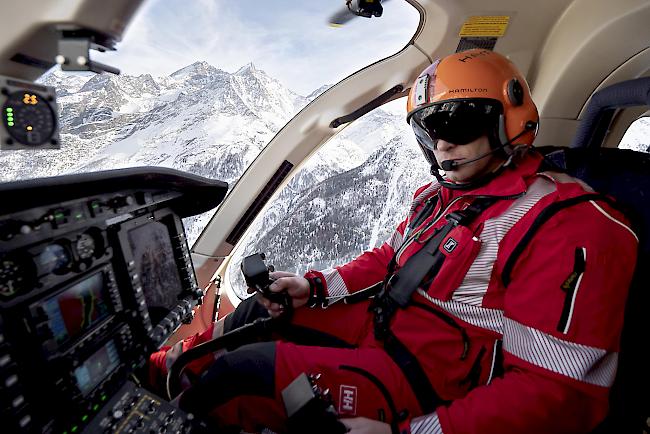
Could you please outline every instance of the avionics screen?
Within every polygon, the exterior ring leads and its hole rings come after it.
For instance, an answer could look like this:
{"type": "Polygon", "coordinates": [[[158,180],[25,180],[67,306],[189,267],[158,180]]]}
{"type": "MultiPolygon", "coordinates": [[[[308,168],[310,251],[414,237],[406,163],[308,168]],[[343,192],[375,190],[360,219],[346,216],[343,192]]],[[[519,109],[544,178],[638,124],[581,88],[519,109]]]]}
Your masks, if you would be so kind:
{"type": "Polygon", "coordinates": [[[105,293],[103,272],[98,272],[73,285],[57,295],[45,301],[43,306],[48,316],[48,323],[56,342],[60,344],[81,334],[110,315],[110,306],[105,293]]]}
{"type": "Polygon", "coordinates": [[[128,237],[132,253],[141,282],[146,303],[151,320],[154,326],[163,319],[178,302],[178,296],[182,290],[181,281],[175,260],[169,230],[165,224],[158,222],[152,222],[128,231],[128,237]]]}
{"type": "Polygon", "coordinates": [[[113,340],[109,340],[102,348],[86,359],[82,365],[75,369],[74,374],[79,389],[83,395],[87,395],[91,391],[119,365],[120,361],[118,353],[113,340]]]}

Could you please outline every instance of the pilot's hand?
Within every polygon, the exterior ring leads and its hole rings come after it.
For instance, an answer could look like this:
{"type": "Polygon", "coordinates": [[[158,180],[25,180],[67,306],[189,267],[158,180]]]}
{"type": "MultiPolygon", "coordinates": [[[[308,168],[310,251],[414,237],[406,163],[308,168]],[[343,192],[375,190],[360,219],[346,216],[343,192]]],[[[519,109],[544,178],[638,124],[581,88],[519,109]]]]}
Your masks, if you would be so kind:
{"type": "MultiPolygon", "coordinates": [[[[273,271],[268,276],[274,281],[268,288],[273,292],[281,292],[286,291],[291,298],[293,308],[297,308],[303,306],[307,303],[309,295],[309,282],[303,277],[292,273],[280,271],[273,271]]],[[[278,317],[284,311],[284,307],[280,304],[271,302],[260,294],[257,294],[258,300],[267,310],[272,317],[278,317]]],[[[250,294],[256,291],[252,288],[247,288],[250,294]]]]}
{"type": "Polygon", "coordinates": [[[341,419],[341,421],[348,429],[348,433],[353,434],[391,434],[392,430],[390,425],[386,423],[362,417],[356,417],[358,418],[341,419]]]}

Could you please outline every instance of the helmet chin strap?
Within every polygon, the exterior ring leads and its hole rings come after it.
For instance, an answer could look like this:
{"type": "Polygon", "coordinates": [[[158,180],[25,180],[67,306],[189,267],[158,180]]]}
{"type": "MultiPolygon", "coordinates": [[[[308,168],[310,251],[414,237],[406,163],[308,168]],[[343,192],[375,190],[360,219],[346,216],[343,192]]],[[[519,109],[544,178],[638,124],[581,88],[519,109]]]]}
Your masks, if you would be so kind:
{"type": "Polygon", "coordinates": [[[504,117],[501,114],[499,121],[498,134],[492,134],[489,138],[491,144],[498,143],[490,151],[468,160],[463,161],[453,160],[446,160],[435,167],[432,164],[431,171],[442,186],[452,189],[465,189],[476,188],[486,184],[499,174],[502,170],[512,164],[514,156],[518,154],[518,150],[528,148],[527,144],[512,146],[513,142],[526,133],[537,128],[537,123],[533,121],[528,121],[525,125],[523,130],[512,139],[508,140],[505,131],[504,117]],[[453,171],[464,165],[471,164],[476,162],[497,152],[502,149],[505,151],[507,158],[498,166],[493,170],[483,175],[476,179],[465,182],[454,183],[445,179],[439,171],[453,171]]]}

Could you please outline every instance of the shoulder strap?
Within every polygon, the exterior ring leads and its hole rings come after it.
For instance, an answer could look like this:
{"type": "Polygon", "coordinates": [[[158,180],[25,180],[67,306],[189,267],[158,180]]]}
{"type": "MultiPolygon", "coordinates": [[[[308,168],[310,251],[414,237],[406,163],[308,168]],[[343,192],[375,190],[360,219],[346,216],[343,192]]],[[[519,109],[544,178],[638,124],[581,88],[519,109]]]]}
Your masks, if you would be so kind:
{"type": "Polygon", "coordinates": [[[468,207],[461,211],[455,211],[445,216],[448,222],[445,226],[439,229],[426,243],[422,248],[407,260],[403,267],[388,278],[384,290],[390,298],[403,308],[407,306],[410,301],[412,295],[426,278],[431,278],[435,276],[441,267],[445,257],[439,250],[441,243],[453,228],[457,226],[467,226],[480,214],[498,199],[490,197],[491,198],[478,198],[468,207]]]}
{"type": "Polygon", "coordinates": [[[436,194],[425,201],[424,205],[417,213],[410,222],[405,232],[409,232],[416,228],[434,212],[438,199],[438,195],[436,194]]]}
{"type": "MultiPolygon", "coordinates": [[[[434,279],[445,260],[445,255],[441,253],[439,248],[445,238],[454,227],[461,225],[467,226],[482,212],[499,199],[490,197],[488,198],[478,198],[465,210],[452,212],[445,216],[448,222],[444,227],[438,229],[426,242],[423,247],[407,260],[403,267],[395,272],[390,267],[384,282],[382,290],[374,300],[372,308],[374,315],[375,335],[379,340],[383,340],[389,328],[390,321],[398,308],[406,308],[410,302],[413,294],[425,279],[434,279]]],[[[396,262],[394,257],[391,262],[396,262]]]]}
{"type": "Polygon", "coordinates": [[[612,207],[616,207],[616,203],[609,197],[601,194],[593,193],[595,194],[586,194],[554,203],[545,208],[535,219],[523,237],[516,246],[506,261],[502,274],[502,283],[507,287],[511,281],[511,273],[517,261],[534,236],[543,224],[560,211],[566,208],[582,203],[594,200],[598,200],[606,202],[612,207]]]}

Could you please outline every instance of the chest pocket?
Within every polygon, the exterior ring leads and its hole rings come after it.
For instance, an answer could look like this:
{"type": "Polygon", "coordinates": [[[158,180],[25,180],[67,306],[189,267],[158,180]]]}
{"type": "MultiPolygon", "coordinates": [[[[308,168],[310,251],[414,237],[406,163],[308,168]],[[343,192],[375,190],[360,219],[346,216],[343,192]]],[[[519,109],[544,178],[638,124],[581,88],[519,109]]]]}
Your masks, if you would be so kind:
{"type": "Polygon", "coordinates": [[[472,264],[477,257],[481,248],[481,241],[475,236],[471,230],[464,226],[457,226],[444,238],[438,249],[446,257],[437,275],[431,280],[425,281],[421,287],[428,288],[427,293],[433,297],[445,301],[451,299],[454,292],[460,285],[472,264]]]}

